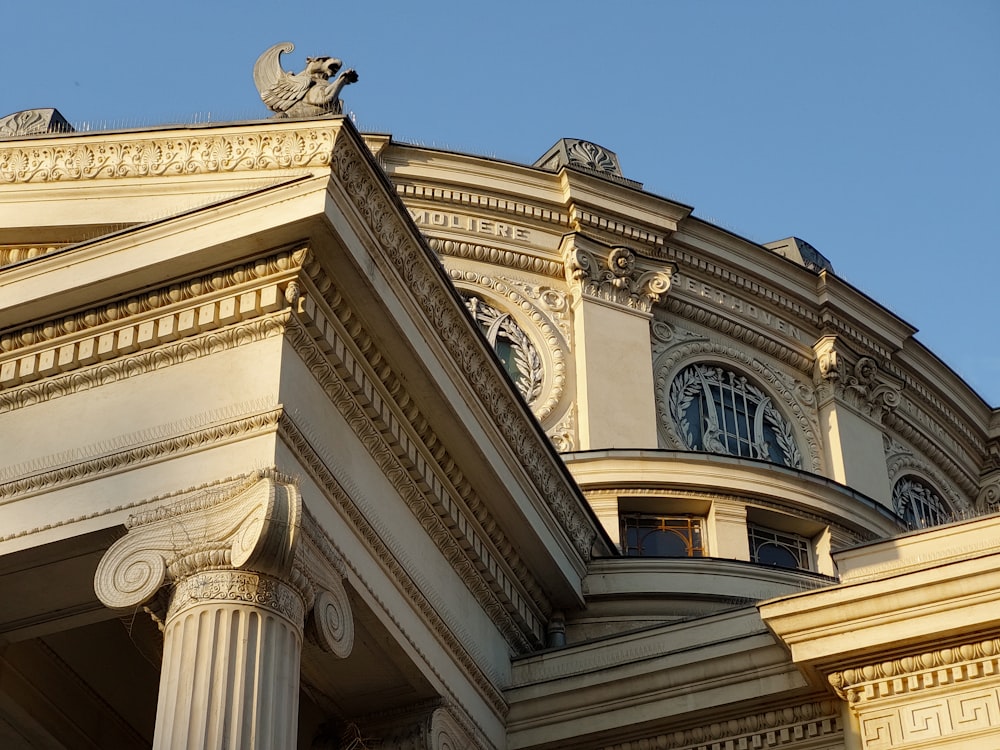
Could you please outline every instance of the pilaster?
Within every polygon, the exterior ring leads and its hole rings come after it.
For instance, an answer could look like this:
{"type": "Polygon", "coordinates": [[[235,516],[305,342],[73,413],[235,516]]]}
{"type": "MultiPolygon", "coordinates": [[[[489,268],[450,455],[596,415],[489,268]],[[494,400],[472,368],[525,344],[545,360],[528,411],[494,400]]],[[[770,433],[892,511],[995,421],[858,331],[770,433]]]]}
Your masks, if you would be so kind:
{"type": "Polygon", "coordinates": [[[882,431],[882,417],[899,405],[902,384],[883,370],[873,358],[856,354],[844,345],[837,336],[823,336],[814,346],[816,361],[814,377],[817,389],[820,424],[825,436],[824,445],[826,463],[836,481],[853,487],[891,507],[891,490],[885,458],[882,431]]]}
{"type": "Polygon", "coordinates": [[[324,649],[342,657],[350,653],[353,640],[353,620],[339,570],[343,564],[310,528],[314,523],[304,510],[296,487],[288,478],[268,469],[128,519],[128,533],[110,548],[98,566],[94,588],[104,605],[129,611],[141,606],[162,624],[164,648],[153,748],[284,748],[296,745],[300,658],[304,633],[324,649]]]}
{"type": "Polygon", "coordinates": [[[577,399],[580,449],[647,447],[657,445],[655,400],[650,342],[651,307],[664,298],[670,286],[670,270],[646,268],[633,251],[624,247],[610,248],[578,234],[566,236],[561,247],[566,278],[572,295],[574,349],[579,395],[577,399]],[[622,363],[642,363],[623,370],[622,363]]]}

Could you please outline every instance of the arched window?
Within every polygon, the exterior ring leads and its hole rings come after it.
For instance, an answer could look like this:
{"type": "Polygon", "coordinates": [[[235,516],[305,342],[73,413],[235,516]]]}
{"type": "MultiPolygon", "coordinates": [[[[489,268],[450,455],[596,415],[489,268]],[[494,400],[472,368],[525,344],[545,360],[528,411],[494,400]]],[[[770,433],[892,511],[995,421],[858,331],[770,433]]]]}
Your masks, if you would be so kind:
{"type": "Polygon", "coordinates": [[[698,363],[684,368],[671,383],[669,401],[670,411],[678,432],[688,449],[707,452],[761,459],[801,469],[801,455],[795,442],[791,426],[776,408],[767,394],[742,374],[717,366],[698,363]]]}
{"type": "Polygon", "coordinates": [[[543,369],[540,355],[526,334],[514,320],[510,314],[498,310],[475,295],[463,293],[462,296],[467,308],[492,347],[511,380],[529,405],[535,401],[541,392],[543,380],[543,369]]]}
{"type": "Polygon", "coordinates": [[[938,492],[915,476],[904,476],[897,481],[893,488],[892,498],[895,511],[903,518],[909,528],[920,529],[941,524],[951,520],[952,512],[938,492]]]}

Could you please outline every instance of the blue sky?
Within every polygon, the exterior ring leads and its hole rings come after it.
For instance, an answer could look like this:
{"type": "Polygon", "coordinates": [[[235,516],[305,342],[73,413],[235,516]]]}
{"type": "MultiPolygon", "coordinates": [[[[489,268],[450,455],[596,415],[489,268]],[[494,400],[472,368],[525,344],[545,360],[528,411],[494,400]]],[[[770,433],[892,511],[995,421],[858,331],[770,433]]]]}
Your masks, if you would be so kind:
{"type": "Polygon", "coordinates": [[[153,3],[58,1],[4,4],[4,64],[0,72],[0,116],[26,108],[55,106],[76,126],[106,127],[266,117],[250,75],[256,55],[280,40],[297,46],[285,65],[299,70],[306,55],[334,54],[359,71],[360,81],[343,95],[360,128],[389,132],[399,139],[530,163],[561,137],[585,138],[616,151],[625,174],[653,192],[694,206],[695,214],[760,243],[798,235],[830,258],[838,274],[920,330],[916,336],[993,405],[1000,405],[1000,336],[996,323],[1000,249],[993,226],[1000,202],[1000,1],[732,2],[423,2],[265,3],[254,0],[153,3]]]}

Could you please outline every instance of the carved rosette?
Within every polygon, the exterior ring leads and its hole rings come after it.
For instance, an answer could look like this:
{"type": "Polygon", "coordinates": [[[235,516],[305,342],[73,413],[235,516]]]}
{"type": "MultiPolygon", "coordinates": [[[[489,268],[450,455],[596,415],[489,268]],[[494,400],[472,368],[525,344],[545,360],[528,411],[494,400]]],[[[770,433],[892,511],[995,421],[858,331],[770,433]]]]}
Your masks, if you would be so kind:
{"type": "Polygon", "coordinates": [[[884,416],[899,407],[902,383],[888,373],[872,357],[856,355],[833,336],[825,336],[814,345],[815,359],[814,379],[820,404],[836,399],[846,404],[859,413],[881,424],[884,416]]]}
{"type": "Polygon", "coordinates": [[[639,267],[635,253],[626,247],[614,247],[605,255],[596,250],[589,250],[577,245],[570,245],[564,252],[564,264],[565,276],[575,298],[587,297],[626,308],[641,313],[650,313],[654,304],[661,302],[669,290],[671,281],[671,269],[645,270],[639,267]]]}
{"type": "Polygon", "coordinates": [[[303,510],[297,488],[291,479],[271,470],[263,470],[217,488],[208,488],[175,503],[131,516],[126,524],[129,532],[109,549],[99,564],[95,577],[95,591],[102,602],[111,609],[130,610],[145,605],[157,620],[177,618],[190,608],[212,602],[249,605],[285,617],[300,634],[311,609],[310,633],[323,649],[345,657],[353,644],[353,620],[340,572],[342,566],[331,549],[318,542],[313,520],[303,510]],[[167,586],[171,591],[168,609],[164,614],[161,603],[167,586]]]}

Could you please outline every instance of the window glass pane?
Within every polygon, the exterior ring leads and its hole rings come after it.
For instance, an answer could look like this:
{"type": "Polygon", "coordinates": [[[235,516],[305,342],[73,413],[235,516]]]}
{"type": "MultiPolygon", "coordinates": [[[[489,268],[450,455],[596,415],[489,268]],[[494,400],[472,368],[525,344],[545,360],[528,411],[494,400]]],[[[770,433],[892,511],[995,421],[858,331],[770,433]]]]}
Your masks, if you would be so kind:
{"type": "Polygon", "coordinates": [[[704,552],[702,544],[701,519],[685,516],[674,517],[639,514],[623,514],[622,519],[623,552],[628,556],[650,556],[673,557],[702,556],[704,552]]]}
{"type": "Polygon", "coordinates": [[[767,394],[743,376],[720,367],[698,363],[681,370],[671,385],[669,399],[670,412],[678,432],[688,449],[761,459],[801,469],[801,458],[790,424],[776,408],[767,394]]]}
{"type": "Polygon", "coordinates": [[[926,528],[947,522],[953,516],[950,508],[935,489],[914,476],[904,476],[897,481],[893,488],[893,507],[911,529],[926,528]]]}
{"type": "Polygon", "coordinates": [[[538,351],[522,328],[517,325],[509,313],[505,313],[490,305],[475,295],[464,294],[463,299],[467,308],[492,347],[511,380],[529,405],[533,403],[541,393],[543,381],[542,361],[538,351]]]}
{"type": "Polygon", "coordinates": [[[810,569],[810,545],[807,539],[794,534],[752,525],[748,527],[751,554],[751,560],[758,563],[792,569],[810,569]]]}

